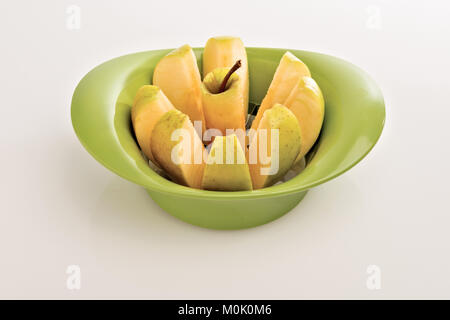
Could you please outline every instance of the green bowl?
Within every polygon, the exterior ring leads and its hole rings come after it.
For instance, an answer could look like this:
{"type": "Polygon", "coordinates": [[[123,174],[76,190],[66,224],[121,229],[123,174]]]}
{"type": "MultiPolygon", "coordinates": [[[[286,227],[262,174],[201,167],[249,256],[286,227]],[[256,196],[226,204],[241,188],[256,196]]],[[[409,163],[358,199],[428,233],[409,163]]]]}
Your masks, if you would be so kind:
{"type": "MultiPolygon", "coordinates": [[[[327,55],[299,50],[264,48],[247,48],[250,79],[250,101],[259,104],[264,96],[282,55],[288,50],[305,62],[322,90],[326,105],[324,125],[319,139],[309,155],[307,167],[296,177],[282,184],[254,191],[224,192],[198,190],[179,185],[163,178],[151,169],[142,155],[134,137],[130,117],[130,110],[134,96],[140,86],[150,83],[155,65],[171,49],[142,52],[119,57],[104,63],[93,69],[80,81],[73,95],[71,113],[73,127],[80,141],[92,156],[103,165],[120,176],[144,187],[155,202],[167,212],[186,222],[203,227],[217,229],[241,229],[261,225],[276,219],[288,212],[301,201],[309,189],[340,175],[358,163],[373,148],[382,132],[385,116],[384,101],[380,90],[373,80],[361,69],[343,60],[327,55]]],[[[195,48],[195,52],[200,68],[203,48],[195,48]]]]}

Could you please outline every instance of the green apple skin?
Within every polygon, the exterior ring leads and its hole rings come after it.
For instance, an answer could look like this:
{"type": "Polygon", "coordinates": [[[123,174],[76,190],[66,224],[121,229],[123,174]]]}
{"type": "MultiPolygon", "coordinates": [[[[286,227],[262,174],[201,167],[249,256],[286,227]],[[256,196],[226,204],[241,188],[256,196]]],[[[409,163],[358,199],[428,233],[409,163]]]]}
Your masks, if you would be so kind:
{"type": "Polygon", "coordinates": [[[293,112],[283,105],[276,103],[273,107],[265,111],[262,117],[256,133],[251,138],[249,152],[247,155],[254,190],[270,186],[280,180],[289,170],[300,152],[301,146],[301,132],[299,123],[293,112]],[[272,145],[271,144],[270,133],[272,129],[278,129],[278,159],[278,169],[276,173],[270,174],[263,174],[260,169],[271,167],[274,155],[271,152],[272,145]],[[260,157],[259,142],[259,130],[267,129],[267,150],[268,154],[271,158],[270,164],[263,164],[260,157]],[[252,161],[250,154],[256,150],[257,152],[257,161],[252,161]]]}
{"type": "Polygon", "coordinates": [[[212,145],[204,171],[202,185],[203,189],[219,191],[239,191],[252,190],[252,182],[248,165],[246,161],[245,153],[239,142],[239,140],[235,134],[233,134],[226,136],[217,136],[212,145]],[[216,163],[218,159],[221,163],[216,163]],[[227,163],[227,155],[228,157],[228,163],[227,163]]]}

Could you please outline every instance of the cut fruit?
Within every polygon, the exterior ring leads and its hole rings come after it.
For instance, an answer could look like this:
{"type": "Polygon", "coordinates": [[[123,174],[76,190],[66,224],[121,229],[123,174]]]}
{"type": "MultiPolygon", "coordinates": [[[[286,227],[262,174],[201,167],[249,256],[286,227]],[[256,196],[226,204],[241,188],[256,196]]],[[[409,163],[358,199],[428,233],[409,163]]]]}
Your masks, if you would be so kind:
{"type": "Polygon", "coordinates": [[[241,67],[235,72],[241,80],[239,89],[243,98],[243,114],[244,120],[247,116],[249,87],[248,63],[246,50],[241,39],[237,37],[221,36],[223,37],[213,37],[208,40],[205,46],[203,54],[203,74],[204,80],[209,73],[218,68],[231,68],[239,59],[241,62],[241,67]]]}
{"type": "Polygon", "coordinates": [[[149,85],[143,85],[138,91],[135,97],[131,111],[131,117],[134,130],[139,145],[143,153],[153,162],[156,162],[151,151],[151,141],[152,131],[155,125],[164,114],[170,110],[175,108],[164,94],[157,86],[149,85]]]}
{"type": "Polygon", "coordinates": [[[175,107],[182,112],[188,115],[191,121],[201,121],[203,133],[205,130],[205,123],[203,114],[201,90],[201,79],[195,55],[191,47],[187,44],[167,54],[159,61],[155,68],[153,76],[153,83],[161,88],[175,107]]]}
{"type": "MultiPolygon", "coordinates": [[[[207,127],[213,136],[227,134],[227,129],[234,130],[241,129],[243,135],[245,136],[244,97],[241,88],[241,80],[237,73],[233,73],[228,80],[224,91],[219,94],[219,90],[224,78],[231,68],[218,68],[207,74],[202,84],[202,90],[204,113],[207,127]],[[213,133],[212,129],[220,130],[220,132],[213,133]]],[[[242,137],[239,137],[241,141],[242,137]]]]}
{"type": "Polygon", "coordinates": [[[152,152],[157,162],[166,172],[170,176],[172,180],[180,184],[194,188],[201,188],[204,166],[204,157],[205,150],[203,144],[189,119],[189,117],[178,110],[174,109],[165,113],[157,123],[153,130],[151,144],[152,152]]]}
{"type": "Polygon", "coordinates": [[[226,191],[235,191],[252,190],[252,181],[250,175],[249,168],[245,157],[245,153],[236,135],[234,134],[225,137],[221,136],[216,137],[212,145],[210,153],[208,157],[203,176],[202,188],[207,190],[226,191]]]}
{"type": "Polygon", "coordinates": [[[294,114],[286,107],[280,104],[277,104],[264,112],[259,125],[256,131],[251,130],[249,150],[247,156],[252,181],[253,189],[260,189],[272,185],[284,176],[292,166],[300,151],[301,145],[301,133],[299,123],[294,114]]]}
{"type": "Polygon", "coordinates": [[[277,103],[284,104],[290,93],[302,76],[311,76],[309,69],[304,63],[290,52],[286,52],[281,59],[268,90],[266,96],[265,96],[253,121],[251,128],[256,130],[263,115],[266,110],[271,108],[277,103]]]}
{"type": "Polygon", "coordinates": [[[300,154],[297,159],[298,160],[304,157],[314,144],[318,137],[323,123],[324,115],[324,100],[320,89],[316,82],[311,77],[302,77],[298,82],[287,99],[285,104],[294,114],[298,119],[301,131],[302,142],[300,154]]]}

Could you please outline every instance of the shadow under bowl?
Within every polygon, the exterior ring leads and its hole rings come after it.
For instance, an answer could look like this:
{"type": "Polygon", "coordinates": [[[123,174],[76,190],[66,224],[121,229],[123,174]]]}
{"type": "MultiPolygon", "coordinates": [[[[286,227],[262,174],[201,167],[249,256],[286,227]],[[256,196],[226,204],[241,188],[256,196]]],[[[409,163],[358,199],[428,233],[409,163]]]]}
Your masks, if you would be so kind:
{"type": "MultiPolygon", "coordinates": [[[[250,101],[259,104],[265,95],[282,55],[288,50],[308,65],[314,78],[322,90],[325,101],[325,117],[322,131],[305,168],[299,175],[284,183],[259,190],[230,192],[198,190],[179,185],[160,176],[150,168],[137,145],[131,125],[130,112],[134,96],[140,86],[151,83],[154,68],[159,60],[172,49],[141,52],[116,58],[97,66],[80,81],[73,95],[71,110],[72,123],[79,140],[91,155],[104,166],[122,177],[146,188],[153,200],[167,212],[186,222],[203,227],[217,229],[239,229],[257,226],[274,220],[288,212],[301,201],[309,189],[340,175],[362,160],[375,145],[382,132],[385,116],[385,107],[380,89],[366,73],[352,64],[338,58],[323,54],[298,50],[249,47],[247,51],[250,77],[250,101]]],[[[201,69],[203,48],[194,48],[200,69],[201,69]]]]}

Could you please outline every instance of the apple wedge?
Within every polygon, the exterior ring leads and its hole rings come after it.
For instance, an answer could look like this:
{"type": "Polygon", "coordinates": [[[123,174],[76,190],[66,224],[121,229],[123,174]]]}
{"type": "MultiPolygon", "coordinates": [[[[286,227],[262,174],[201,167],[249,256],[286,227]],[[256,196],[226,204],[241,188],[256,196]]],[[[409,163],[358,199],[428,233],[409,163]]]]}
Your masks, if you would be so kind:
{"type": "Polygon", "coordinates": [[[172,180],[180,184],[194,188],[201,188],[204,166],[204,157],[205,150],[203,144],[193,126],[188,116],[178,110],[174,109],[165,113],[159,120],[154,127],[151,139],[151,145],[152,153],[158,163],[166,172],[172,180]]]}
{"type": "Polygon", "coordinates": [[[264,112],[258,127],[256,131],[250,130],[250,144],[247,156],[252,181],[253,189],[258,189],[270,186],[282,178],[292,166],[300,151],[301,147],[301,132],[299,123],[293,112],[281,104],[277,104],[264,112]]]}
{"type": "Polygon", "coordinates": [[[143,153],[153,162],[156,162],[151,151],[151,137],[154,126],[163,115],[170,110],[174,109],[173,105],[158,87],[151,85],[143,85],[138,91],[135,97],[131,111],[131,117],[134,130],[139,145],[143,153]]]}
{"type": "Polygon", "coordinates": [[[266,110],[272,107],[277,103],[284,104],[289,95],[298,82],[301,77],[306,76],[311,76],[309,69],[304,63],[290,52],[286,52],[281,59],[268,90],[259,108],[254,120],[253,120],[251,128],[255,130],[257,129],[263,115],[266,110]]]}
{"type": "Polygon", "coordinates": [[[219,68],[231,68],[237,61],[241,60],[241,67],[236,72],[240,80],[239,86],[240,96],[242,96],[242,103],[238,104],[242,106],[242,112],[244,119],[247,117],[248,107],[249,83],[248,63],[246,50],[241,39],[237,37],[224,36],[220,37],[213,37],[208,40],[205,46],[203,54],[203,77],[206,78],[208,74],[219,68]]]}
{"type": "Polygon", "coordinates": [[[226,136],[217,136],[213,143],[205,166],[202,185],[203,189],[219,191],[233,191],[252,190],[252,182],[248,165],[246,161],[245,153],[240,143],[238,137],[234,134],[226,136]]]}
{"type": "Polygon", "coordinates": [[[322,93],[316,82],[310,77],[305,76],[300,79],[290,94],[285,103],[285,104],[294,114],[298,120],[300,126],[302,141],[301,150],[297,160],[299,160],[304,157],[314,144],[320,133],[324,118],[324,101],[322,93]]]}
{"type": "Polygon", "coordinates": [[[153,75],[153,84],[159,86],[164,92],[175,107],[182,112],[189,116],[192,122],[197,121],[202,121],[202,132],[205,132],[205,122],[203,112],[201,90],[201,79],[195,55],[191,47],[186,44],[179,48],[170,52],[157,63],[153,75]]]}
{"type": "MultiPolygon", "coordinates": [[[[207,74],[202,83],[202,92],[204,112],[207,127],[210,131],[214,129],[219,131],[211,134],[215,135],[227,135],[227,129],[232,130],[241,130],[240,135],[245,136],[245,116],[243,111],[244,105],[244,97],[241,85],[241,80],[237,72],[233,72],[233,68],[218,68],[207,74]]],[[[234,66],[234,69],[239,68],[239,63],[234,66]]],[[[245,141],[243,137],[239,137],[241,141],[245,141]]]]}

